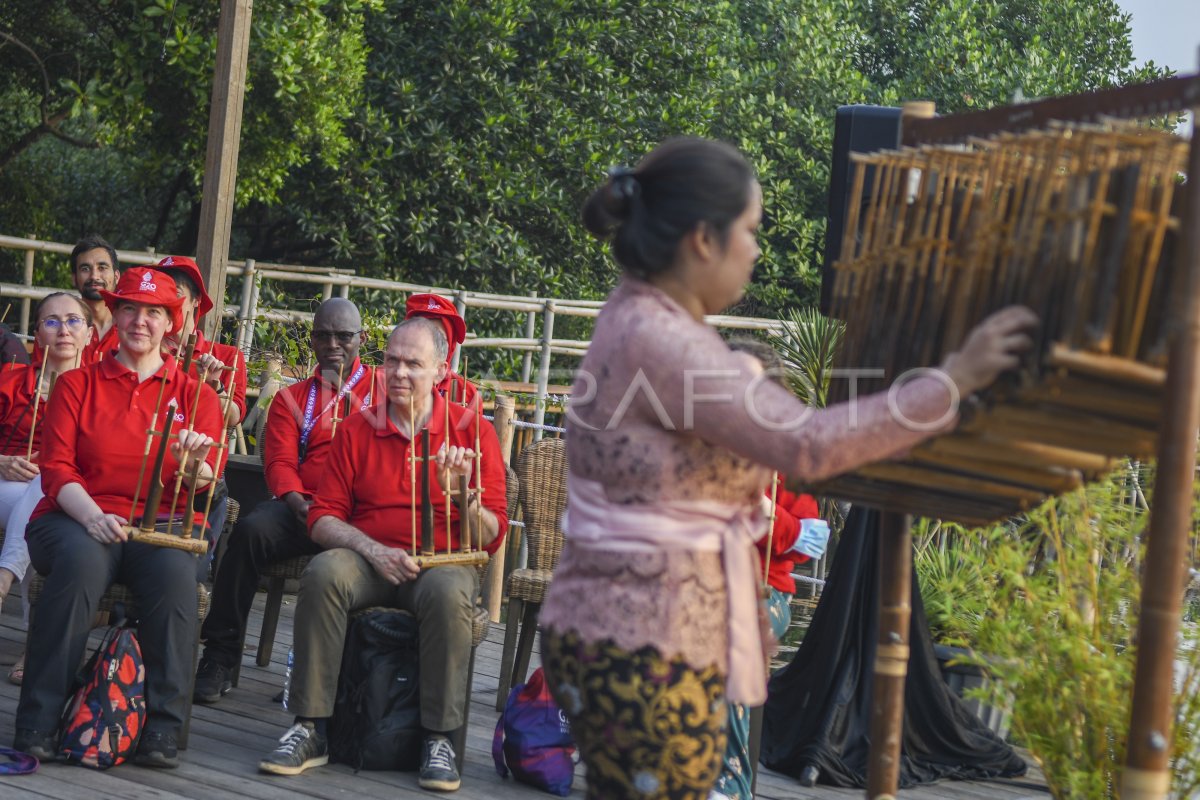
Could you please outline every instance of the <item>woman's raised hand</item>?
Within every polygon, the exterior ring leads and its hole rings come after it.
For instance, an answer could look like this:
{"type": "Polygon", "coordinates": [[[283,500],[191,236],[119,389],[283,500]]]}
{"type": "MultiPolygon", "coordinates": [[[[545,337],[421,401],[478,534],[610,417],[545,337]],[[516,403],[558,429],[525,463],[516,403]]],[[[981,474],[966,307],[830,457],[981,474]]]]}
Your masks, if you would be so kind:
{"type": "Polygon", "coordinates": [[[960,394],[964,396],[990,385],[1003,371],[1014,369],[1019,365],[1020,356],[1034,344],[1030,334],[1040,322],[1034,312],[1024,306],[1010,306],[992,314],[970,331],[961,347],[946,358],[941,368],[954,382],[960,394]]]}

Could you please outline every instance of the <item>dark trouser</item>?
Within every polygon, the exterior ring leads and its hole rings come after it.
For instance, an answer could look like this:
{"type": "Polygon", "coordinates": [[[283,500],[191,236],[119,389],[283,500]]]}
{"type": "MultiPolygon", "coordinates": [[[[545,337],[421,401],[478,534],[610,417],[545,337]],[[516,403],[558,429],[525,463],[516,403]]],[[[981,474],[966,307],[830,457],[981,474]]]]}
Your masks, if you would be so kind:
{"type": "Polygon", "coordinates": [[[16,728],[48,732],[56,731],[102,595],[114,581],[126,585],[132,593],[139,618],[137,632],[145,667],[148,717],[146,729],[177,736],[185,721],[197,617],[195,556],[184,551],[140,543],[102,544],[91,538],[80,524],[64,513],[56,511],[33,520],[26,530],[32,565],[46,580],[34,611],[27,643],[26,670],[16,717],[16,728]]]}
{"type": "Polygon", "coordinates": [[[214,579],[211,607],[200,633],[205,643],[204,657],[231,669],[239,663],[244,629],[258,586],[260,576],[268,565],[297,556],[318,554],[321,548],[309,539],[305,526],[282,500],[269,500],[259,504],[248,516],[239,519],[229,537],[228,543],[214,579]]]}

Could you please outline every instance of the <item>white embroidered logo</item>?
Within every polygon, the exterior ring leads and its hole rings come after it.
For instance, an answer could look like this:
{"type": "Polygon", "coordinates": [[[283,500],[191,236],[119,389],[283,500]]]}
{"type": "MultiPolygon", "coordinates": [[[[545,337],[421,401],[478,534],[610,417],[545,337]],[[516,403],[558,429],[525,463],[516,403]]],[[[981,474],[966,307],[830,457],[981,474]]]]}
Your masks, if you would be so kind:
{"type": "Polygon", "coordinates": [[[431,299],[428,301],[428,305],[427,309],[432,310],[436,310],[441,309],[439,305],[435,300],[431,299]]]}
{"type": "Polygon", "coordinates": [[[161,266],[174,266],[173,257],[169,256],[161,262],[161,266]]]}
{"type": "Polygon", "coordinates": [[[157,290],[156,284],[152,282],[153,274],[148,271],[143,274],[143,280],[140,285],[140,290],[153,292],[157,290]]]}
{"type": "Polygon", "coordinates": [[[151,272],[147,271],[143,276],[143,280],[148,282],[151,281],[153,276],[151,272]]]}

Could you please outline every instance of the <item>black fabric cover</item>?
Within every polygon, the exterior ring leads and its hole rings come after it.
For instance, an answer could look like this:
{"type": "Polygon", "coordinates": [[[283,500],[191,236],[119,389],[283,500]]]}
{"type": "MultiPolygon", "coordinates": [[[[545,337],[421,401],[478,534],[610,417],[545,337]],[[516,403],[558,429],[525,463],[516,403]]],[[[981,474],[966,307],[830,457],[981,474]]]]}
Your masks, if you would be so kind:
{"type": "MultiPolygon", "coordinates": [[[[808,766],[819,769],[818,783],[863,788],[867,778],[873,666],[878,626],[878,542],[881,513],[856,507],[849,514],[825,586],[810,627],[791,663],[771,677],[765,710],[761,762],[770,768],[798,779],[808,766]]],[[[906,687],[900,782],[901,788],[944,779],[978,779],[1022,776],[1027,766],[1017,754],[978,720],[943,682],[934,653],[914,569],[909,669],[906,687]]]]}

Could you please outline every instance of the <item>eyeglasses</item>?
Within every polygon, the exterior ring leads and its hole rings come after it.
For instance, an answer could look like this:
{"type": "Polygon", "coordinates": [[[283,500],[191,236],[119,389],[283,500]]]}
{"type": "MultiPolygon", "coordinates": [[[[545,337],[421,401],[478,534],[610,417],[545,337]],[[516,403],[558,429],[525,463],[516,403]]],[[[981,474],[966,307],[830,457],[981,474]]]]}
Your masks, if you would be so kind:
{"type": "Polygon", "coordinates": [[[363,331],[343,331],[321,330],[312,330],[312,338],[314,342],[327,341],[335,339],[339,344],[344,345],[350,344],[363,331]]]}
{"type": "Polygon", "coordinates": [[[83,317],[75,316],[69,316],[64,321],[56,317],[49,317],[41,321],[40,325],[45,329],[49,331],[57,331],[64,324],[69,331],[79,331],[86,325],[86,321],[83,317]]]}

